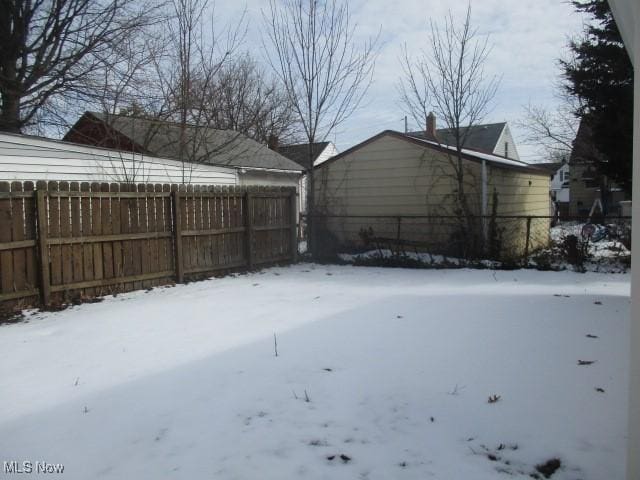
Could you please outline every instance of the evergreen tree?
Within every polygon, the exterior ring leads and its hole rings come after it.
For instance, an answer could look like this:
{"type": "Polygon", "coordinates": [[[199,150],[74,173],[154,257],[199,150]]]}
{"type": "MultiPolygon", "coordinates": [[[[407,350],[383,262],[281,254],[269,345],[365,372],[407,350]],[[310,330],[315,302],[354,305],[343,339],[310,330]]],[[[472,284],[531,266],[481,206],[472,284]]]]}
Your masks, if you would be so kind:
{"type": "Polygon", "coordinates": [[[593,20],[586,28],[583,38],[570,42],[573,58],[568,61],[561,61],[565,82],[564,87],[570,94],[580,98],[580,108],[575,112],[582,122],[586,122],[593,134],[593,144],[600,154],[597,161],[600,172],[613,180],[630,193],[632,177],[633,87],[633,68],[610,9],[606,0],[575,0],[571,2],[577,11],[589,14],[593,20]]]}

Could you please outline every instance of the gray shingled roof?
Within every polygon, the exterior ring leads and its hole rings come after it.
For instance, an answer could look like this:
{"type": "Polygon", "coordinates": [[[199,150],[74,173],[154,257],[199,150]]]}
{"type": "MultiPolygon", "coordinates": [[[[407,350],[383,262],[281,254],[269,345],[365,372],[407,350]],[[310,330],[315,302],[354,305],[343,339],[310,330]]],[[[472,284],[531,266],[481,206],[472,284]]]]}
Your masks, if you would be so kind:
{"type": "Polygon", "coordinates": [[[309,169],[319,156],[329,144],[329,142],[318,142],[312,144],[312,162],[309,161],[309,143],[292,145],[280,146],[278,149],[278,153],[290,159],[306,169],[309,169]]]}
{"type": "MultiPolygon", "coordinates": [[[[187,158],[195,162],[226,166],[295,171],[302,171],[301,167],[295,162],[238,132],[190,125],[185,131],[186,139],[187,158]]],[[[89,112],[92,116],[133,141],[150,154],[175,159],[179,157],[180,134],[180,126],[176,123],[126,116],[89,112]]]]}
{"type": "MultiPolygon", "coordinates": [[[[493,153],[496,147],[501,134],[505,127],[506,122],[492,124],[476,125],[469,127],[463,127],[461,132],[464,136],[466,130],[471,128],[464,145],[464,148],[478,151],[486,153],[493,153]]],[[[453,129],[438,129],[436,132],[438,140],[445,145],[455,146],[455,139],[453,129]]],[[[425,138],[426,136],[424,131],[409,132],[408,135],[421,138],[425,138]]]]}

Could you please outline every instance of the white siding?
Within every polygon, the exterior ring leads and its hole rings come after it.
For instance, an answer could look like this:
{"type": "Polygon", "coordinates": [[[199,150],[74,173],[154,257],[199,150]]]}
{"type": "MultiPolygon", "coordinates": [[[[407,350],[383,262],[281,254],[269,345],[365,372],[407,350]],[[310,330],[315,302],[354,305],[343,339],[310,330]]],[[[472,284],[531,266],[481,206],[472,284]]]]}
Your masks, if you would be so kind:
{"type": "Polygon", "coordinates": [[[314,166],[317,166],[331,158],[339,153],[335,145],[330,141],[322,152],[316,159],[314,162],[314,166]]]}
{"type": "Polygon", "coordinates": [[[59,180],[85,182],[125,182],[148,183],[186,183],[210,185],[234,185],[238,183],[236,169],[225,167],[189,164],[185,167],[178,161],[125,152],[89,147],[41,138],[1,133],[0,138],[0,181],[59,180]]]}
{"type": "Polygon", "coordinates": [[[551,181],[551,190],[554,194],[557,202],[566,203],[570,201],[570,190],[568,186],[570,182],[570,167],[568,163],[564,163],[554,174],[551,181]],[[563,187],[566,182],[567,186],[563,187]]]}
{"type": "Polygon", "coordinates": [[[242,171],[239,175],[239,185],[246,185],[269,186],[294,187],[298,188],[299,184],[300,175],[295,173],[289,173],[272,171],[252,170],[247,171],[242,171]]]}
{"type": "Polygon", "coordinates": [[[515,141],[509,129],[508,125],[506,125],[502,132],[499,138],[495,148],[493,154],[504,157],[510,158],[516,160],[520,160],[519,154],[518,154],[515,141]]]}

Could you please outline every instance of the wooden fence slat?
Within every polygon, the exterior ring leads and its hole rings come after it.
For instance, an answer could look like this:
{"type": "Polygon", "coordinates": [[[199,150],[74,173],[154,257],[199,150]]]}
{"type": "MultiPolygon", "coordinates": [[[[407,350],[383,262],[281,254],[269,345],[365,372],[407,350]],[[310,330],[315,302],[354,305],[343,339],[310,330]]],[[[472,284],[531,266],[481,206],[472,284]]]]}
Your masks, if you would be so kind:
{"type": "MultiPolygon", "coordinates": [[[[122,270],[121,277],[134,276],[133,263],[133,251],[131,241],[127,240],[123,240],[121,243],[122,259],[122,270]]],[[[120,233],[130,233],[130,198],[122,196],[119,200],[120,202],[120,226],[119,224],[120,233]]],[[[119,187],[121,192],[129,192],[129,186],[125,184],[121,184],[119,187]]],[[[122,287],[124,292],[130,289],[130,284],[123,283],[122,287]]]]}
{"type": "MultiPolygon", "coordinates": [[[[0,283],[1,288],[0,293],[7,294],[14,292],[13,251],[9,250],[0,251],[0,272],[1,276],[0,283]]],[[[12,241],[12,217],[11,198],[8,196],[4,198],[0,198],[0,242],[6,243],[12,241]]],[[[0,192],[10,192],[10,184],[7,182],[0,182],[0,192]]]]}
{"type": "MultiPolygon", "coordinates": [[[[242,198],[234,194],[234,195],[231,196],[232,200],[234,204],[234,222],[233,227],[236,228],[241,227],[243,224],[241,204],[242,206],[242,198]]],[[[244,256],[243,249],[243,232],[238,233],[234,233],[234,245],[235,249],[234,256],[234,262],[242,260],[244,256]]],[[[234,193],[235,193],[236,188],[234,188],[234,193]]]]}
{"type": "MultiPolygon", "coordinates": [[[[70,203],[70,199],[69,195],[65,195],[59,197],[60,203],[60,209],[59,213],[60,217],[60,238],[66,238],[71,237],[71,226],[70,203]]],[[[61,245],[62,269],[62,284],[69,284],[73,283],[73,262],[72,245],[61,245]]],[[[65,181],[59,183],[59,191],[68,193],[70,190],[69,182],[63,182],[65,181]]]]}
{"type": "MultiPolygon", "coordinates": [[[[129,207],[130,233],[141,233],[140,216],[140,198],[132,198],[129,203],[129,207]]],[[[143,240],[131,241],[132,257],[131,274],[137,276],[142,275],[142,246],[143,240]]],[[[135,281],[132,285],[132,290],[137,290],[142,288],[142,281],[135,281]]],[[[129,186],[132,191],[137,191],[137,185],[134,184],[129,186]]]]}
{"type": "Polygon", "coordinates": [[[39,244],[39,255],[40,287],[42,305],[47,306],[50,302],[50,287],[51,283],[50,272],[50,260],[49,255],[50,249],[47,244],[47,240],[49,231],[49,224],[48,219],[50,216],[47,207],[47,194],[45,182],[38,182],[37,187],[37,228],[39,244]]]}
{"type": "MultiPolygon", "coordinates": [[[[193,222],[192,218],[194,210],[193,201],[193,197],[189,194],[193,193],[193,185],[187,185],[186,194],[181,199],[181,219],[182,225],[181,230],[187,230],[192,229],[191,226],[193,222]]],[[[194,252],[195,254],[195,240],[191,238],[182,238],[183,252],[183,267],[185,270],[193,267],[192,257],[195,257],[194,252]]]]}
{"type": "MultiPolygon", "coordinates": [[[[173,216],[173,199],[170,197],[163,200],[161,204],[161,211],[159,212],[162,223],[163,231],[166,232],[171,233],[172,237],[162,242],[162,260],[161,264],[166,266],[165,270],[173,270],[177,275],[175,262],[174,245],[175,240],[173,237],[175,219],[173,216]]],[[[172,187],[171,185],[165,184],[161,186],[163,192],[170,192],[172,187]]]]}
{"type": "MultiPolygon", "coordinates": [[[[111,208],[110,225],[111,233],[116,234],[116,235],[121,233],[121,214],[122,209],[121,198],[117,197],[111,197],[110,208],[111,208]]],[[[122,242],[118,241],[114,241],[112,244],[113,268],[113,278],[120,278],[124,276],[123,257],[123,253],[122,242]]],[[[109,188],[110,192],[120,192],[120,186],[116,183],[110,183],[109,188]]]]}
{"type": "Polygon", "coordinates": [[[254,241],[253,234],[253,213],[252,209],[253,205],[253,199],[251,191],[246,191],[244,199],[244,211],[245,233],[245,252],[247,267],[252,270],[253,266],[253,245],[254,241]]]}
{"type": "Polygon", "coordinates": [[[182,283],[184,280],[183,246],[181,233],[183,222],[182,217],[183,213],[180,192],[174,190],[172,200],[173,198],[174,228],[174,241],[175,263],[176,278],[178,283],[182,283]]]}
{"type": "MultiPolygon", "coordinates": [[[[162,219],[162,204],[163,200],[156,197],[149,198],[150,209],[148,215],[149,231],[156,233],[160,232],[164,232],[164,225],[162,219]]],[[[163,253],[164,249],[163,241],[155,239],[150,242],[151,246],[150,253],[151,263],[153,266],[154,271],[168,270],[170,267],[166,264],[163,253]]],[[[158,192],[162,191],[162,186],[161,184],[147,186],[154,192],[158,192]]],[[[154,286],[159,284],[160,280],[153,280],[152,282],[154,286]]]]}
{"type": "MultiPolygon", "coordinates": [[[[11,236],[12,242],[17,242],[25,239],[24,222],[24,213],[23,198],[11,198],[11,236]]],[[[24,249],[18,249],[13,251],[13,287],[14,291],[22,291],[28,288],[26,283],[26,258],[24,249]]],[[[22,182],[11,182],[11,192],[22,192],[22,182]]]]}
{"type": "MultiPolygon", "coordinates": [[[[216,229],[222,229],[223,227],[222,203],[221,190],[218,186],[214,190],[215,195],[214,198],[214,203],[215,207],[213,213],[214,214],[213,221],[214,226],[211,228],[216,229]]],[[[215,265],[221,265],[223,261],[222,260],[222,256],[223,236],[216,236],[214,239],[214,246],[213,244],[214,251],[215,265]]]]}
{"type": "MultiPolygon", "coordinates": [[[[201,193],[201,186],[195,186],[194,190],[194,201],[195,207],[194,226],[196,230],[203,230],[203,196],[195,196],[195,194],[201,193]]],[[[197,254],[196,267],[201,268],[207,266],[205,259],[205,243],[203,237],[195,237],[195,243],[197,250],[197,254]]]]}
{"type": "MultiPolygon", "coordinates": [[[[140,250],[140,274],[143,275],[147,274],[155,270],[155,267],[152,267],[151,262],[151,250],[152,246],[150,238],[138,242],[140,250]]],[[[147,233],[150,231],[149,226],[149,212],[151,205],[151,199],[147,197],[141,197],[138,201],[138,219],[139,217],[138,231],[147,233]]],[[[138,185],[138,192],[149,192],[146,184],[142,184],[138,185]]],[[[142,282],[142,288],[148,288],[153,285],[152,280],[146,280],[142,282]]]]}
{"type": "MultiPolygon", "coordinates": [[[[160,259],[158,255],[158,241],[155,239],[149,239],[147,243],[148,247],[146,262],[146,269],[144,273],[156,272],[160,270],[160,259]]],[[[150,196],[146,198],[146,209],[145,211],[147,223],[147,232],[156,234],[158,228],[156,225],[156,202],[154,197],[150,196]]],[[[144,189],[150,194],[153,194],[156,190],[155,185],[151,184],[147,184],[144,189]]],[[[150,280],[147,282],[149,287],[152,287],[157,285],[158,280],[150,280]]]]}
{"type": "MultiPolygon", "coordinates": [[[[102,207],[100,198],[92,196],[90,201],[91,209],[91,219],[90,228],[91,236],[98,236],[102,234],[102,207]]],[[[91,246],[91,251],[92,259],[91,264],[93,269],[92,278],[98,280],[104,278],[104,272],[103,245],[98,243],[91,246]]],[[[92,194],[99,193],[101,189],[101,185],[94,181],[90,186],[90,190],[92,194]]],[[[88,230],[83,229],[83,233],[88,230]]],[[[97,290],[95,294],[99,294],[97,290]]]]}
{"type": "Polygon", "coordinates": [[[34,246],[30,248],[25,248],[25,257],[26,279],[27,286],[33,290],[38,284],[38,272],[36,234],[36,200],[33,181],[26,181],[23,186],[23,191],[31,196],[23,198],[24,212],[24,218],[25,238],[34,242],[34,246]]]}
{"type": "MultiPolygon", "coordinates": [[[[209,236],[205,236],[201,238],[201,243],[203,252],[202,259],[203,265],[209,267],[213,265],[212,252],[212,238],[209,236]]],[[[211,203],[210,205],[211,196],[201,196],[202,204],[202,231],[206,231],[211,229],[210,225],[211,211],[210,213],[211,203]]],[[[208,192],[209,188],[205,187],[208,192]]]]}
{"type": "MultiPolygon", "coordinates": [[[[92,199],[89,197],[80,197],[81,222],[79,234],[84,237],[90,237],[92,234],[92,199]]],[[[89,244],[83,243],[81,247],[82,271],[82,281],[92,281],[95,279],[93,262],[94,258],[93,245],[89,244]]],[[[90,192],[92,186],[87,182],[83,182],[80,186],[81,192],[90,192]]],[[[90,297],[95,296],[95,288],[89,286],[85,291],[85,296],[90,297]]]]}
{"type": "MultiPolygon", "coordinates": [[[[49,197],[48,200],[48,238],[60,238],[60,197],[49,197]]],[[[50,262],[50,270],[51,280],[50,284],[53,286],[62,284],[62,263],[61,246],[52,246],[49,248],[50,262]]],[[[49,181],[47,187],[47,192],[54,192],[58,190],[58,183],[54,181],[49,181]]]]}
{"type": "MultiPolygon", "coordinates": [[[[83,260],[84,246],[76,244],[72,246],[71,250],[72,256],[72,274],[73,282],[75,283],[83,281],[84,277],[83,266],[83,260]]],[[[71,237],[82,236],[81,204],[81,200],[80,197],[71,196],[70,199],[71,215],[71,237]]],[[[70,182],[70,192],[79,192],[80,186],[78,182],[70,182]]]]}

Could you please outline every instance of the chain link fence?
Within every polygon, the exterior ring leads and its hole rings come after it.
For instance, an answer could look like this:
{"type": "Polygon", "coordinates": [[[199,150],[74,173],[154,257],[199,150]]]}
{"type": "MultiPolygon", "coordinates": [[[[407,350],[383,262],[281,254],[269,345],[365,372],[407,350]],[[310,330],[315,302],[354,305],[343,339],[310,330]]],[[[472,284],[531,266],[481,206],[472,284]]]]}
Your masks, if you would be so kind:
{"type": "Polygon", "coordinates": [[[594,258],[614,257],[619,258],[630,257],[631,239],[631,217],[611,217],[590,221],[579,218],[563,218],[562,222],[551,216],[486,216],[460,217],[452,216],[316,215],[314,219],[314,252],[317,257],[327,259],[339,257],[360,259],[384,258],[386,263],[396,260],[404,264],[407,260],[430,263],[443,259],[461,264],[496,262],[503,265],[525,266],[531,263],[538,266],[547,266],[564,261],[574,264],[594,258]]]}

